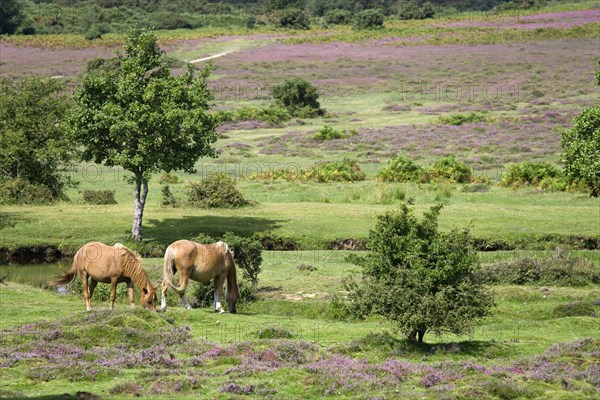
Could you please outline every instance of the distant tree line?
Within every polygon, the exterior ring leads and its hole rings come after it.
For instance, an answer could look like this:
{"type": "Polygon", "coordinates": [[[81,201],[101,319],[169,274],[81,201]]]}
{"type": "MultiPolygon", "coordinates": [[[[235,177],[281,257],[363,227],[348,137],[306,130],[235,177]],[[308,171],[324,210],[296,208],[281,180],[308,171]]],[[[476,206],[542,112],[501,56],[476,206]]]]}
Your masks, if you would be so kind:
{"type": "MultiPolygon", "coordinates": [[[[446,14],[471,10],[482,11],[494,9],[533,8],[541,5],[547,0],[349,0],[260,0],[256,1],[234,0],[210,1],[158,0],[4,0],[0,4],[0,34],[37,34],[74,33],[84,34],[91,40],[109,32],[125,32],[128,27],[163,29],[192,29],[205,26],[244,27],[251,29],[261,25],[267,25],[298,29],[308,29],[310,19],[323,19],[326,24],[353,24],[351,16],[367,10],[376,10],[383,16],[404,19],[423,19],[446,14]]],[[[371,14],[370,19],[378,17],[371,14]]]]}

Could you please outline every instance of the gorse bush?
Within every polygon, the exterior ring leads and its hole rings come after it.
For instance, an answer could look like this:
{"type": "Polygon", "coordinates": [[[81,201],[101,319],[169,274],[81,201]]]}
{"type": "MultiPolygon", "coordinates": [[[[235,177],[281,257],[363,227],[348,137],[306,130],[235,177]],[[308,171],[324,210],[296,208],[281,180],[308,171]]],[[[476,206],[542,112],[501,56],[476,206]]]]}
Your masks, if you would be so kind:
{"type": "Polygon", "coordinates": [[[402,155],[398,155],[397,157],[392,159],[388,162],[387,166],[378,172],[377,177],[378,178],[385,182],[413,182],[418,181],[422,170],[422,168],[406,157],[402,155]]]}
{"type": "Polygon", "coordinates": [[[600,270],[590,261],[584,258],[574,257],[565,248],[558,247],[551,257],[540,258],[524,257],[512,260],[500,261],[483,265],[481,271],[483,279],[489,283],[522,285],[526,284],[568,286],[583,286],[593,284],[600,284],[600,270]]]}
{"type": "Polygon", "coordinates": [[[117,203],[114,197],[116,191],[112,190],[93,190],[89,189],[91,190],[86,190],[82,191],[82,195],[84,203],[89,204],[102,205],[115,204],[117,203]]]}
{"type": "Polygon", "coordinates": [[[469,183],[472,179],[472,171],[467,165],[455,159],[451,154],[438,160],[422,172],[421,177],[421,182],[434,182],[445,181],[459,183],[469,183]]]}
{"type": "Polygon", "coordinates": [[[364,317],[371,314],[380,314],[397,324],[398,328],[412,340],[422,341],[426,332],[463,334],[471,331],[475,320],[489,314],[494,302],[492,294],[482,283],[478,275],[479,267],[477,254],[473,249],[468,231],[454,230],[448,233],[438,232],[438,218],[442,205],[435,206],[425,213],[421,221],[417,220],[412,209],[403,203],[398,210],[389,211],[378,216],[376,226],[369,233],[368,246],[370,254],[363,256],[350,255],[350,260],[362,267],[361,282],[350,279],[344,283],[349,295],[348,312],[357,317],[364,317]]]}
{"type": "Polygon", "coordinates": [[[353,29],[378,29],[383,27],[384,17],[381,11],[377,9],[370,9],[359,12],[354,19],[353,24],[353,29]]]}
{"type": "Polygon", "coordinates": [[[546,185],[550,180],[558,179],[562,176],[562,172],[558,167],[546,162],[529,162],[525,161],[517,164],[509,164],[500,182],[500,186],[511,186],[515,188],[526,185],[540,186],[543,181],[546,181],[546,185]]]}
{"type": "Polygon", "coordinates": [[[251,175],[248,176],[249,179],[283,179],[289,181],[312,181],[321,182],[344,181],[352,182],[353,181],[360,181],[366,179],[366,175],[355,160],[345,159],[341,161],[325,162],[318,162],[307,169],[277,169],[251,175]]]}
{"type": "Polygon", "coordinates": [[[490,119],[484,115],[479,113],[472,112],[468,114],[454,114],[447,116],[440,116],[439,120],[442,124],[458,126],[468,123],[473,123],[484,122],[490,119]]]}
{"type": "Polygon", "coordinates": [[[314,140],[322,141],[338,139],[344,139],[355,135],[359,132],[357,130],[343,131],[335,129],[329,125],[325,125],[321,130],[317,131],[313,137],[314,140]]]}
{"type": "Polygon", "coordinates": [[[165,173],[160,176],[159,180],[159,184],[176,184],[180,182],[180,181],[179,177],[175,174],[169,173],[165,173]]]}
{"type": "Polygon", "coordinates": [[[245,121],[254,120],[271,123],[272,124],[278,124],[290,120],[292,116],[288,110],[278,105],[265,108],[241,107],[233,111],[227,110],[221,110],[216,113],[217,118],[222,122],[231,121],[245,121]]]}
{"type": "Polygon", "coordinates": [[[248,205],[249,201],[244,198],[237,188],[234,180],[228,176],[223,174],[216,174],[208,176],[198,183],[193,182],[189,182],[188,200],[190,204],[204,208],[216,208],[220,207],[229,208],[235,208],[248,205]]]}

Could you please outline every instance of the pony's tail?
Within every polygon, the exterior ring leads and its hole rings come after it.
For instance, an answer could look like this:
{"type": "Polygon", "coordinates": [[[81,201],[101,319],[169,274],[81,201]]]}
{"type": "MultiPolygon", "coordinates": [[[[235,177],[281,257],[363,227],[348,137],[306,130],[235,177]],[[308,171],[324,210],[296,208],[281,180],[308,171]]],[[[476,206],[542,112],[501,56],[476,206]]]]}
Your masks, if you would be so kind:
{"type": "Polygon", "coordinates": [[[77,264],[78,254],[76,254],[73,261],[71,270],[61,275],[56,275],[50,278],[49,284],[54,287],[67,286],[71,284],[76,278],[77,272],[77,264]]]}
{"type": "Polygon", "coordinates": [[[164,261],[164,266],[163,273],[164,279],[174,291],[181,295],[185,294],[183,287],[178,287],[174,286],[173,282],[174,276],[174,260],[173,249],[170,245],[165,252],[164,261]]]}

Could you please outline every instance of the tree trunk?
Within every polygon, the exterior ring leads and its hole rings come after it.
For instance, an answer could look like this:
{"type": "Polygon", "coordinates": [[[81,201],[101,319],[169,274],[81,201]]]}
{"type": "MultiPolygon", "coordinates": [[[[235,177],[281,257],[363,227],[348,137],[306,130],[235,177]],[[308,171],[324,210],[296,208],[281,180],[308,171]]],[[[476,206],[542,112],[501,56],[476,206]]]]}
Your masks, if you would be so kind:
{"type": "Polygon", "coordinates": [[[142,226],[143,214],[147,195],[148,191],[148,183],[140,176],[136,176],[134,190],[134,215],[132,229],[132,236],[133,240],[138,241],[142,241],[142,226]]]}
{"type": "Polygon", "coordinates": [[[425,335],[425,330],[423,329],[424,330],[420,330],[417,332],[418,336],[418,343],[423,343],[424,333],[425,335]]]}
{"type": "Polygon", "coordinates": [[[418,331],[414,330],[408,335],[408,339],[411,341],[415,341],[417,340],[416,336],[418,331]]]}
{"type": "Polygon", "coordinates": [[[408,335],[408,339],[411,341],[417,342],[419,343],[423,343],[423,339],[426,331],[426,329],[415,329],[408,335]]]}

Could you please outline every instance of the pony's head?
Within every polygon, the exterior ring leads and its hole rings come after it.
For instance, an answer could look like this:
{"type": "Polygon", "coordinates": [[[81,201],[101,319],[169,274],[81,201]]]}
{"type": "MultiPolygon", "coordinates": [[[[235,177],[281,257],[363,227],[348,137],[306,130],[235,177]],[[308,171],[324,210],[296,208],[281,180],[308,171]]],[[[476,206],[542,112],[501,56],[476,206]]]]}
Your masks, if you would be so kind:
{"type": "Polygon", "coordinates": [[[142,288],[141,298],[140,300],[141,306],[151,311],[157,312],[156,306],[157,302],[156,287],[157,289],[158,284],[154,286],[150,285],[147,287],[142,288]]]}

